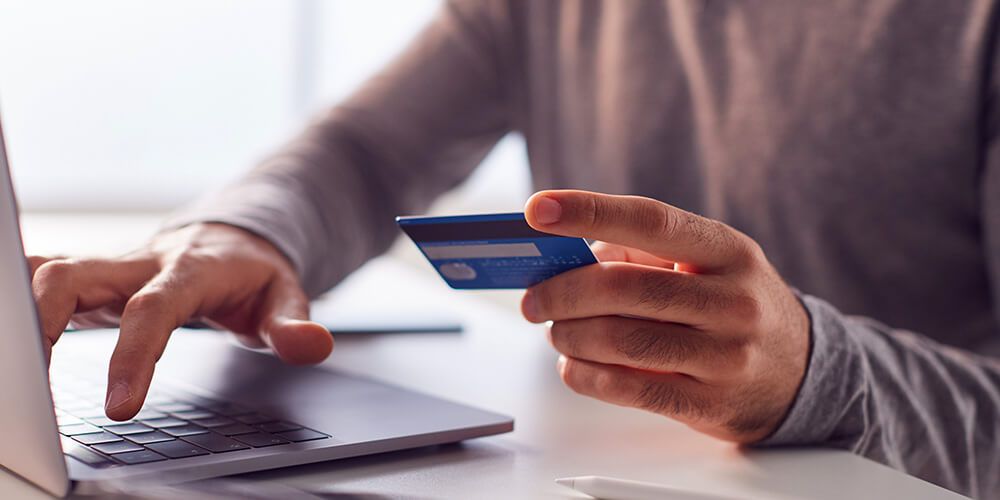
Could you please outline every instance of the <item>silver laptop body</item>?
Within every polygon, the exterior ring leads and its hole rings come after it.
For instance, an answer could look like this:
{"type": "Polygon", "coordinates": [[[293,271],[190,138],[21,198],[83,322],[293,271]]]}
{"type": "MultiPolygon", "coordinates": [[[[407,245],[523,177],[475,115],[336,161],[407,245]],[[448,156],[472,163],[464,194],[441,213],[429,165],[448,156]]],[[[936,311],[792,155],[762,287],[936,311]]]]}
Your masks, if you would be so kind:
{"type": "Polygon", "coordinates": [[[72,490],[82,493],[122,490],[121,485],[185,481],[446,443],[513,430],[511,418],[371,380],[325,369],[288,367],[269,354],[243,349],[218,332],[178,330],[157,366],[149,398],[137,418],[125,424],[108,421],[102,411],[108,362],[117,331],[66,332],[54,349],[51,370],[51,387],[19,229],[17,208],[0,127],[0,316],[5,324],[0,335],[0,464],[50,493],[62,497],[72,490]]]}

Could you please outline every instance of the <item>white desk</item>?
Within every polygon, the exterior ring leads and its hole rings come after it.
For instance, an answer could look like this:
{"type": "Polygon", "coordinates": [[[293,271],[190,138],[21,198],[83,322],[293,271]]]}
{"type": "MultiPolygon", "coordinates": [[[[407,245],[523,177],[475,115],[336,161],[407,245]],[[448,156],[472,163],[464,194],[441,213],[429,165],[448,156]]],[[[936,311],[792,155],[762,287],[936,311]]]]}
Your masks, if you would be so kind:
{"type": "MultiPolygon", "coordinates": [[[[820,449],[746,451],[699,434],[669,420],[639,411],[616,407],[576,395],[562,385],[554,368],[556,356],[546,342],[543,328],[523,321],[511,306],[517,295],[462,293],[451,291],[425,270],[396,259],[381,259],[352,277],[331,299],[351,301],[382,315],[414,308],[447,306],[463,318],[466,330],[459,334],[400,334],[339,337],[334,355],[324,364],[514,416],[516,430],[509,434],[473,440],[460,445],[406,451],[246,475],[248,481],[274,481],[311,491],[343,492],[392,497],[451,498],[572,498],[575,494],[552,483],[555,477],[595,474],[655,482],[746,498],[960,498],[949,492],[848,453],[820,449]]],[[[66,253],[97,251],[93,238],[84,238],[86,223],[52,217],[29,217],[24,231],[29,251],[52,252],[57,241],[67,242],[66,253]]],[[[45,498],[42,494],[8,473],[0,473],[0,498],[45,498]]],[[[123,223],[133,235],[112,240],[122,246],[142,238],[150,226],[131,218],[123,223]]],[[[101,232],[112,231],[106,218],[101,232]]]]}

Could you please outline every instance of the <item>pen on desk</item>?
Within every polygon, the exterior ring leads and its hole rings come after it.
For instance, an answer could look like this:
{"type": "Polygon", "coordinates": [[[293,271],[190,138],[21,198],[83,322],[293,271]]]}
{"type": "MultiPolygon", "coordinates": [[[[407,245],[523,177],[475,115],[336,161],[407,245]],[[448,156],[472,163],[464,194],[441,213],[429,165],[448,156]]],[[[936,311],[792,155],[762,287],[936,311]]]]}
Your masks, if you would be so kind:
{"type": "Polygon", "coordinates": [[[703,493],[664,486],[659,484],[597,476],[581,476],[555,479],[556,483],[598,499],[617,500],[732,500],[732,497],[725,497],[713,494],[703,493]]]}

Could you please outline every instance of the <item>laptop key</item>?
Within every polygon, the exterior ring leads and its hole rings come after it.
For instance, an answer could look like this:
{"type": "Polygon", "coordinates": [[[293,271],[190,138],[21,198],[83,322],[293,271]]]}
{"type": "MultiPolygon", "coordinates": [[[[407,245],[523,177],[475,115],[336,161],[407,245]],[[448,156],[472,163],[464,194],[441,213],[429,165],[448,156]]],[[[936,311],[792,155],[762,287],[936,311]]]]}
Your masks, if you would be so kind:
{"type": "Polygon", "coordinates": [[[133,422],[131,420],[127,421],[116,421],[106,417],[102,415],[94,415],[92,416],[85,416],[84,419],[88,422],[93,425],[102,427],[106,426],[122,424],[131,423],[133,422]]]}
{"type": "Polygon", "coordinates": [[[148,420],[143,420],[142,423],[147,426],[155,428],[161,428],[178,427],[187,425],[187,422],[174,418],[169,417],[165,418],[152,419],[148,420]]]}
{"type": "Polygon", "coordinates": [[[193,411],[198,409],[192,405],[184,403],[168,403],[166,404],[160,404],[154,405],[154,408],[159,411],[168,413],[172,413],[188,411],[193,411]]]}
{"type": "Polygon", "coordinates": [[[207,429],[194,425],[189,424],[178,427],[173,427],[161,429],[164,433],[177,437],[187,436],[208,433],[207,429]]]}
{"type": "Polygon", "coordinates": [[[187,436],[183,438],[185,440],[213,452],[217,453],[241,450],[250,449],[246,445],[228,437],[213,433],[200,434],[202,435],[187,436]]]}
{"type": "Polygon", "coordinates": [[[302,426],[288,422],[279,421],[277,422],[273,422],[261,424],[256,426],[264,432],[273,433],[283,432],[301,429],[302,426]]]}
{"type": "Polygon", "coordinates": [[[274,435],[258,432],[255,433],[233,436],[234,439],[256,448],[285,444],[289,443],[290,441],[274,435]]]}
{"type": "Polygon", "coordinates": [[[104,431],[98,432],[100,433],[85,434],[73,436],[73,439],[85,445],[91,445],[121,441],[122,438],[114,434],[104,431]]]}
{"type": "Polygon", "coordinates": [[[231,424],[235,421],[227,417],[214,416],[216,417],[194,419],[192,422],[193,423],[203,427],[212,428],[218,427],[231,424]]]}
{"type": "Polygon", "coordinates": [[[201,410],[191,410],[187,411],[183,411],[169,412],[173,417],[185,420],[203,419],[210,418],[216,416],[212,413],[207,411],[201,410]]]}
{"type": "Polygon", "coordinates": [[[60,415],[56,416],[58,426],[71,425],[75,425],[84,423],[85,422],[81,419],[65,413],[60,415]]]}
{"type": "Polygon", "coordinates": [[[170,442],[154,443],[147,445],[148,448],[158,453],[171,458],[180,458],[197,456],[210,454],[207,451],[193,444],[180,440],[168,441],[170,442]]]}
{"type": "Polygon", "coordinates": [[[143,449],[144,450],[117,454],[113,458],[127,465],[132,465],[166,460],[163,456],[152,451],[143,449]]]}
{"type": "Polygon", "coordinates": [[[137,420],[146,420],[164,418],[168,416],[164,413],[158,411],[150,409],[141,409],[138,413],[134,419],[137,420]]]}
{"type": "Polygon", "coordinates": [[[309,429],[304,428],[296,430],[278,433],[277,435],[290,441],[296,442],[300,442],[321,439],[328,438],[331,436],[309,429]]]}
{"type": "Polygon", "coordinates": [[[92,448],[103,453],[110,455],[121,453],[139,451],[143,449],[142,447],[133,443],[125,441],[119,441],[121,442],[106,443],[93,445],[92,448]]]}
{"type": "Polygon", "coordinates": [[[126,437],[129,441],[140,444],[144,444],[167,441],[173,440],[173,437],[161,431],[153,431],[155,432],[150,432],[128,435],[126,437]]]}
{"type": "Polygon", "coordinates": [[[254,412],[248,408],[238,405],[230,403],[215,403],[205,406],[208,409],[217,413],[218,414],[231,417],[241,415],[246,415],[254,412]]]}
{"type": "Polygon", "coordinates": [[[111,425],[103,427],[107,431],[119,435],[127,435],[151,432],[155,429],[138,423],[129,423],[127,424],[111,425]]]}
{"type": "Polygon", "coordinates": [[[250,414],[235,416],[234,419],[242,423],[252,425],[270,422],[277,419],[272,418],[256,413],[252,413],[250,414]]]}
{"type": "Polygon", "coordinates": [[[255,433],[259,432],[258,429],[242,423],[232,423],[224,426],[212,428],[213,431],[220,434],[228,436],[255,433]]]}
{"type": "Polygon", "coordinates": [[[64,439],[62,448],[65,454],[89,466],[97,468],[104,468],[116,465],[112,460],[89,449],[77,443],[64,439]]]}
{"type": "Polygon", "coordinates": [[[83,434],[101,433],[101,429],[92,425],[84,423],[85,424],[79,424],[63,426],[59,426],[59,432],[66,436],[73,436],[83,434]]]}

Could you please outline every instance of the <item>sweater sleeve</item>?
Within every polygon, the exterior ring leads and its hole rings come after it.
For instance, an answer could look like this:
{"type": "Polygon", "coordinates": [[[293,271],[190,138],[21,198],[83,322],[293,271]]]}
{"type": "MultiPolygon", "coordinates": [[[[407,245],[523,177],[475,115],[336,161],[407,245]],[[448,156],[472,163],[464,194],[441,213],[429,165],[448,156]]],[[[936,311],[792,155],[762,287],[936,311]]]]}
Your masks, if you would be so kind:
{"type": "Polygon", "coordinates": [[[221,222],[244,228],[271,241],[290,259],[302,278],[303,286],[312,297],[323,292],[368,259],[387,249],[397,233],[394,216],[421,212],[438,195],[461,182],[510,128],[498,43],[501,9],[489,1],[446,2],[435,19],[394,62],[363,85],[356,93],[318,119],[299,136],[236,183],[185,208],[166,223],[167,230],[196,222],[221,222]]]}
{"type": "Polygon", "coordinates": [[[869,319],[844,315],[822,300],[807,295],[801,297],[812,319],[812,348],[810,363],[796,400],[779,429],[759,445],[817,444],[843,448],[959,492],[978,498],[989,498],[1000,490],[1000,419],[1000,360],[938,344],[925,337],[911,332],[893,329],[869,319]]]}
{"type": "Polygon", "coordinates": [[[975,498],[1000,498],[1000,332],[1000,106],[1000,52],[996,47],[984,53],[991,76],[987,80],[982,119],[982,160],[978,178],[980,215],[978,231],[989,279],[994,321],[994,335],[981,344],[962,349],[937,343],[917,333],[892,328],[870,319],[846,315],[822,300],[806,295],[800,296],[811,318],[812,346],[809,365],[797,397],[783,424],[759,445],[816,444],[844,448],[975,498]]]}

